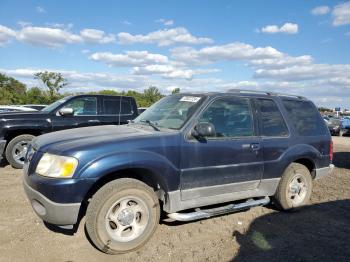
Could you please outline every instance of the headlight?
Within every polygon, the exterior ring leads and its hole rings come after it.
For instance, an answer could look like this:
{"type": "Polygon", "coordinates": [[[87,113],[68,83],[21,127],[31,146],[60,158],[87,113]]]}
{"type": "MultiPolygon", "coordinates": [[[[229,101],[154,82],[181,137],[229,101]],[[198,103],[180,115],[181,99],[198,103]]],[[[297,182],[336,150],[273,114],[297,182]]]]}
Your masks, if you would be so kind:
{"type": "Polygon", "coordinates": [[[45,153],[40,160],[36,168],[36,173],[43,176],[58,178],[71,178],[73,175],[78,165],[78,161],[77,159],[72,157],[60,156],[47,153],[45,153]]]}
{"type": "Polygon", "coordinates": [[[333,129],[338,129],[339,127],[340,126],[337,126],[333,127],[333,129]]]}

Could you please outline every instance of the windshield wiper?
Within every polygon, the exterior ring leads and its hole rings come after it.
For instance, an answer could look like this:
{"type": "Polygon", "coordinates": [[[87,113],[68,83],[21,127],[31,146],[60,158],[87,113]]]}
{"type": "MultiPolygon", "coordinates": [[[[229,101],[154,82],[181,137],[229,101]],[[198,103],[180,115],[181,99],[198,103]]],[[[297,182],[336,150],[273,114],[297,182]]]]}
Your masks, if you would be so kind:
{"type": "Polygon", "coordinates": [[[160,130],[156,125],[156,124],[150,120],[142,120],[139,122],[143,122],[146,123],[153,128],[155,129],[153,130],[160,131],[160,130]]]}

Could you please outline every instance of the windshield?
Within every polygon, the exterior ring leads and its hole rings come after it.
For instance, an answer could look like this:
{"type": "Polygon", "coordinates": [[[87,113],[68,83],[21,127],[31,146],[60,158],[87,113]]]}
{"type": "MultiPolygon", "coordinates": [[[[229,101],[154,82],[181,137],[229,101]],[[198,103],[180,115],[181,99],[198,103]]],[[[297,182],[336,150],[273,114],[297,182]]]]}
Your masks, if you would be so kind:
{"type": "Polygon", "coordinates": [[[56,108],[60,105],[67,101],[69,97],[64,97],[66,98],[63,98],[47,106],[40,111],[46,112],[50,112],[56,108]]]}
{"type": "Polygon", "coordinates": [[[184,95],[179,94],[175,95],[168,96],[160,100],[136,118],[134,122],[143,124],[151,122],[153,124],[158,127],[162,127],[170,129],[180,129],[203,102],[205,98],[203,95],[184,95]]]}

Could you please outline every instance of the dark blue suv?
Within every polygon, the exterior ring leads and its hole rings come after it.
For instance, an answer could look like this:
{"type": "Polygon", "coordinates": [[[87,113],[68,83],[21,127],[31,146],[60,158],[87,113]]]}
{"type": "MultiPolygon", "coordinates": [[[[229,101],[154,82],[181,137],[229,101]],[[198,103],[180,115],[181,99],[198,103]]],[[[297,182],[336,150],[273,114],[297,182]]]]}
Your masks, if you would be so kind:
{"type": "Polygon", "coordinates": [[[33,209],[45,222],[69,229],[79,223],[81,216],[86,215],[86,231],[95,246],[104,252],[112,254],[132,251],[143,245],[151,236],[159,222],[161,211],[165,212],[170,219],[184,221],[206,218],[266,204],[273,198],[273,202],[282,210],[292,209],[307,204],[312,191],[312,180],[328,174],[332,171],[332,141],[328,129],[313,103],[302,97],[263,92],[232,90],[226,93],[178,94],[165,97],[128,124],[123,126],[100,126],[75,129],[46,134],[35,138],[28,150],[24,167],[24,187],[33,209]]]}

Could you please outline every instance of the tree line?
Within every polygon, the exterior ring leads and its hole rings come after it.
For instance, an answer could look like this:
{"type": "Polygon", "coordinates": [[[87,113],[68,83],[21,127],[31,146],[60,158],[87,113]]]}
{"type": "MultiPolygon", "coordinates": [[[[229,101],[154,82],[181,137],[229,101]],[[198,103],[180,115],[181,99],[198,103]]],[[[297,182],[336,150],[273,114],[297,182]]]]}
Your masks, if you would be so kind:
{"type": "MultiPolygon", "coordinates": [[[[83,94],[81,93],[69,93],[67,92],[61,93],[62,89],[68,85],[68,81],[63,77],[61,73],[44,71],[35,74],[33,78],[38,80],[42,84],[43,88],[37,86],[29,88],[24,84],[14,78],[1,73],[0,74],[0,105],[10,105],[33,104],[50,104],[59,99],[69,95],[78,94],[83,94]]],[[[94,94],[117,95],[131,96],[135,98],[139,107],[148,107],[164,96],[157,87],[151,86],[142,92],[139,92],[131,90],[118,92],[114,90],[104,90],[96,92],[89,92],[86,94],[94,94]]],[[[179,93],[181,89],[177,88],[172,91],[172,93],[179,93]]]]}

